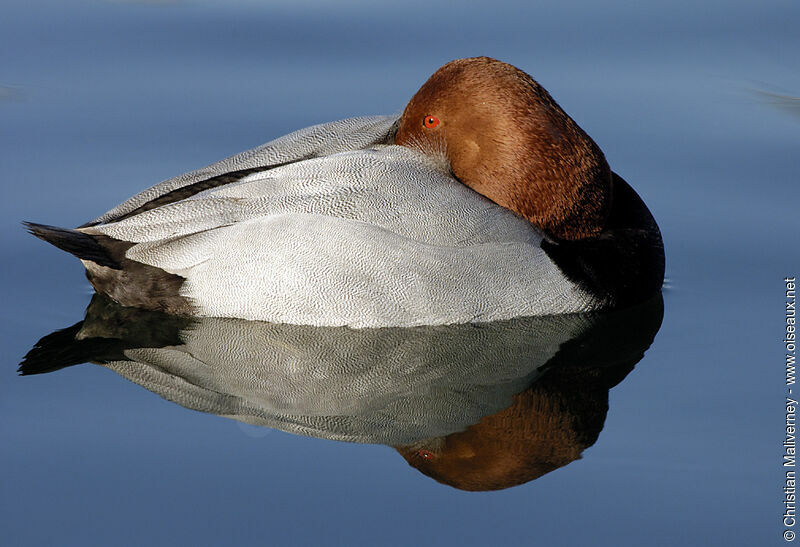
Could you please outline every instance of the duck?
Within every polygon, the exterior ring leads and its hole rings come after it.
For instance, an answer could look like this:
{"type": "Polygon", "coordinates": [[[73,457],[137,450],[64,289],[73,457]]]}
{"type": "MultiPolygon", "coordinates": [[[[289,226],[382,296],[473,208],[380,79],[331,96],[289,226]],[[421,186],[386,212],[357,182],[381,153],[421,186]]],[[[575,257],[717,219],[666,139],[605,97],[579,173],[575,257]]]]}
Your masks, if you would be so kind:
{"type": "Polygon", "coordinates": [[[664,278],[664,249],[660,231],[652,214],[633,188],[611,170],[600,148],[530,75],[513,66],[487,56],[453,60],[437,70],[415,93],[400,115],[358,117],[307,127],[198,170],[166,180],[134,196],[94,220],[72,229],[25,222],[30,233],[80,258],[93,289],[120,304],[177,315],[232,318],[303,325],[371,328],[491,322],[518,317],[577,313],[636,304],[659,292],[664,278]]]}

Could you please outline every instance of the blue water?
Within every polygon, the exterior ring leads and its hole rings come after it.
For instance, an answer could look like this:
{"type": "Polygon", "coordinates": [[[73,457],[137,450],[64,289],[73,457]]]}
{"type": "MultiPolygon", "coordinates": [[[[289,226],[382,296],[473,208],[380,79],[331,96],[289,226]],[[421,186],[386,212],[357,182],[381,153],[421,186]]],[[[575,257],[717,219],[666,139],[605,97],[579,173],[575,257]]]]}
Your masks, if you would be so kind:
{"type": "Polygon", "coordinates": [[[371,2],[134,2],[9,0],[0,19],[0,229],[3,365],[0,369],[0,530],[7,545],[341,544],[764,545],[782,542],[782,451],[784,416],[783,277],[800,274],[797,191],[800,168],[800,6],[794,1],[750,2],[495,2],[467,7],[452,3],[412,2],[383,7],[371,2]],[[418,87],[444,61],[484,54],[515,64],[534,76],[602,147],[612,167],[639,192],[659,222],[665,239],[668,283],[662,329],[642,361],[609,395],[610,409],[598,441],[580,459],[527,484],[492,493],[470,493],[443,486],[413,469],[391,448],[301,437],[188,410],[162,399],[102,367],[83,365],[41,376],[17,377],[15,366],[40,337],[81,320],[91,294],[78,261],[28,236],[19,224],[22,219],[67,226],[80,224],[151,184],[311,124],[357,115],[399,112],[418,87]]]}

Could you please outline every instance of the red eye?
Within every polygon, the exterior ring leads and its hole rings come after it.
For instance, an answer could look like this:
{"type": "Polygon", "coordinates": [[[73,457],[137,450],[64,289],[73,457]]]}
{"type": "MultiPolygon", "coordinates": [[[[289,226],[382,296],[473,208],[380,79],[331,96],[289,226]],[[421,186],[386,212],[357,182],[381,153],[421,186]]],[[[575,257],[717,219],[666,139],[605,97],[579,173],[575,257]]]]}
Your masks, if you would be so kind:
{"type": "MultiPolygon", "coordinates": [[[[426,460],[429,460],[433,458],[433,453],[427,450],[418,450],[418,455],[422,458],[426,460]]],[[[437,122],[438,124],[438,119],[437,122]]]]}
{"type": "Polygon", "coordinates": [[[434,128],[438,126],[439,124],[439,119],[433,116],[427,116],[423,119],[423,123],[424,127],[429,128],[434,128]]]}

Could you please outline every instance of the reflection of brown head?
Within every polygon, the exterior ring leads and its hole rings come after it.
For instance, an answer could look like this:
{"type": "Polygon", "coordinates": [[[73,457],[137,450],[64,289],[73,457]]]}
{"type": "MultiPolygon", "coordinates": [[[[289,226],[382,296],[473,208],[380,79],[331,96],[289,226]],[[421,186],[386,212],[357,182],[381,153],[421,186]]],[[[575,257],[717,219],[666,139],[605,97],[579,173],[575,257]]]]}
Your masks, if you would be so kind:
{"type": "Polygon", "coordinates": [[[556,371],[524,392],[515,396],[512,406],[496,414],[486,417],[466,430],[427,442],[396,448],[411,466],[440,482],[465,490],[497,490],[525,483],[580,458],[581,452],[595,442],[603,426],[608,406],[608,384],[598,378],[598,370],[584,370],[578,372],[556,371]]]}
{"type": "Polygon", "coordinates": [[[608,407],[608,392],[632,370],[652,341],[660,326],[663,315],[663,301],[659,295],[639,305],[607,314],[583,335],[562,345],[557,354],[548,364],[548,372],[525,391],[514,396],[512,405],[503,411],[484,418],[464,431],[395,448],[415,468],[438,481],[463,490],[497,490],[525,483],[580,458],[583,451],[594,443],[603,427],[608,407]]]}

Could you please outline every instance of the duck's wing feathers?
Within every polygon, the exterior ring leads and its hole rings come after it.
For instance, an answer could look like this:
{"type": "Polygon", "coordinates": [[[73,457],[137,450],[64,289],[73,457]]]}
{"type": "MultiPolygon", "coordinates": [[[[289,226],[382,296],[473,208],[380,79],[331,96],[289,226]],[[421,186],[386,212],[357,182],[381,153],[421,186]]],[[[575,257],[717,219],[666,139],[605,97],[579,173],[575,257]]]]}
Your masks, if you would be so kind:
{"type": "Polygon", "coordinates": [[[134,196],[96,219],[80,227],[84,228],[121,220],[146,211],[185,199],[200,192],[238,181],[252,174],[304,160],[345,151],[362,149],[375,144],[384,144],[392,141],[398,116],[392,115],[353,118],[312,126],[289,134],[258,147],[233,156],[198,170],[186,173],[162,182],[134,196]]]}

